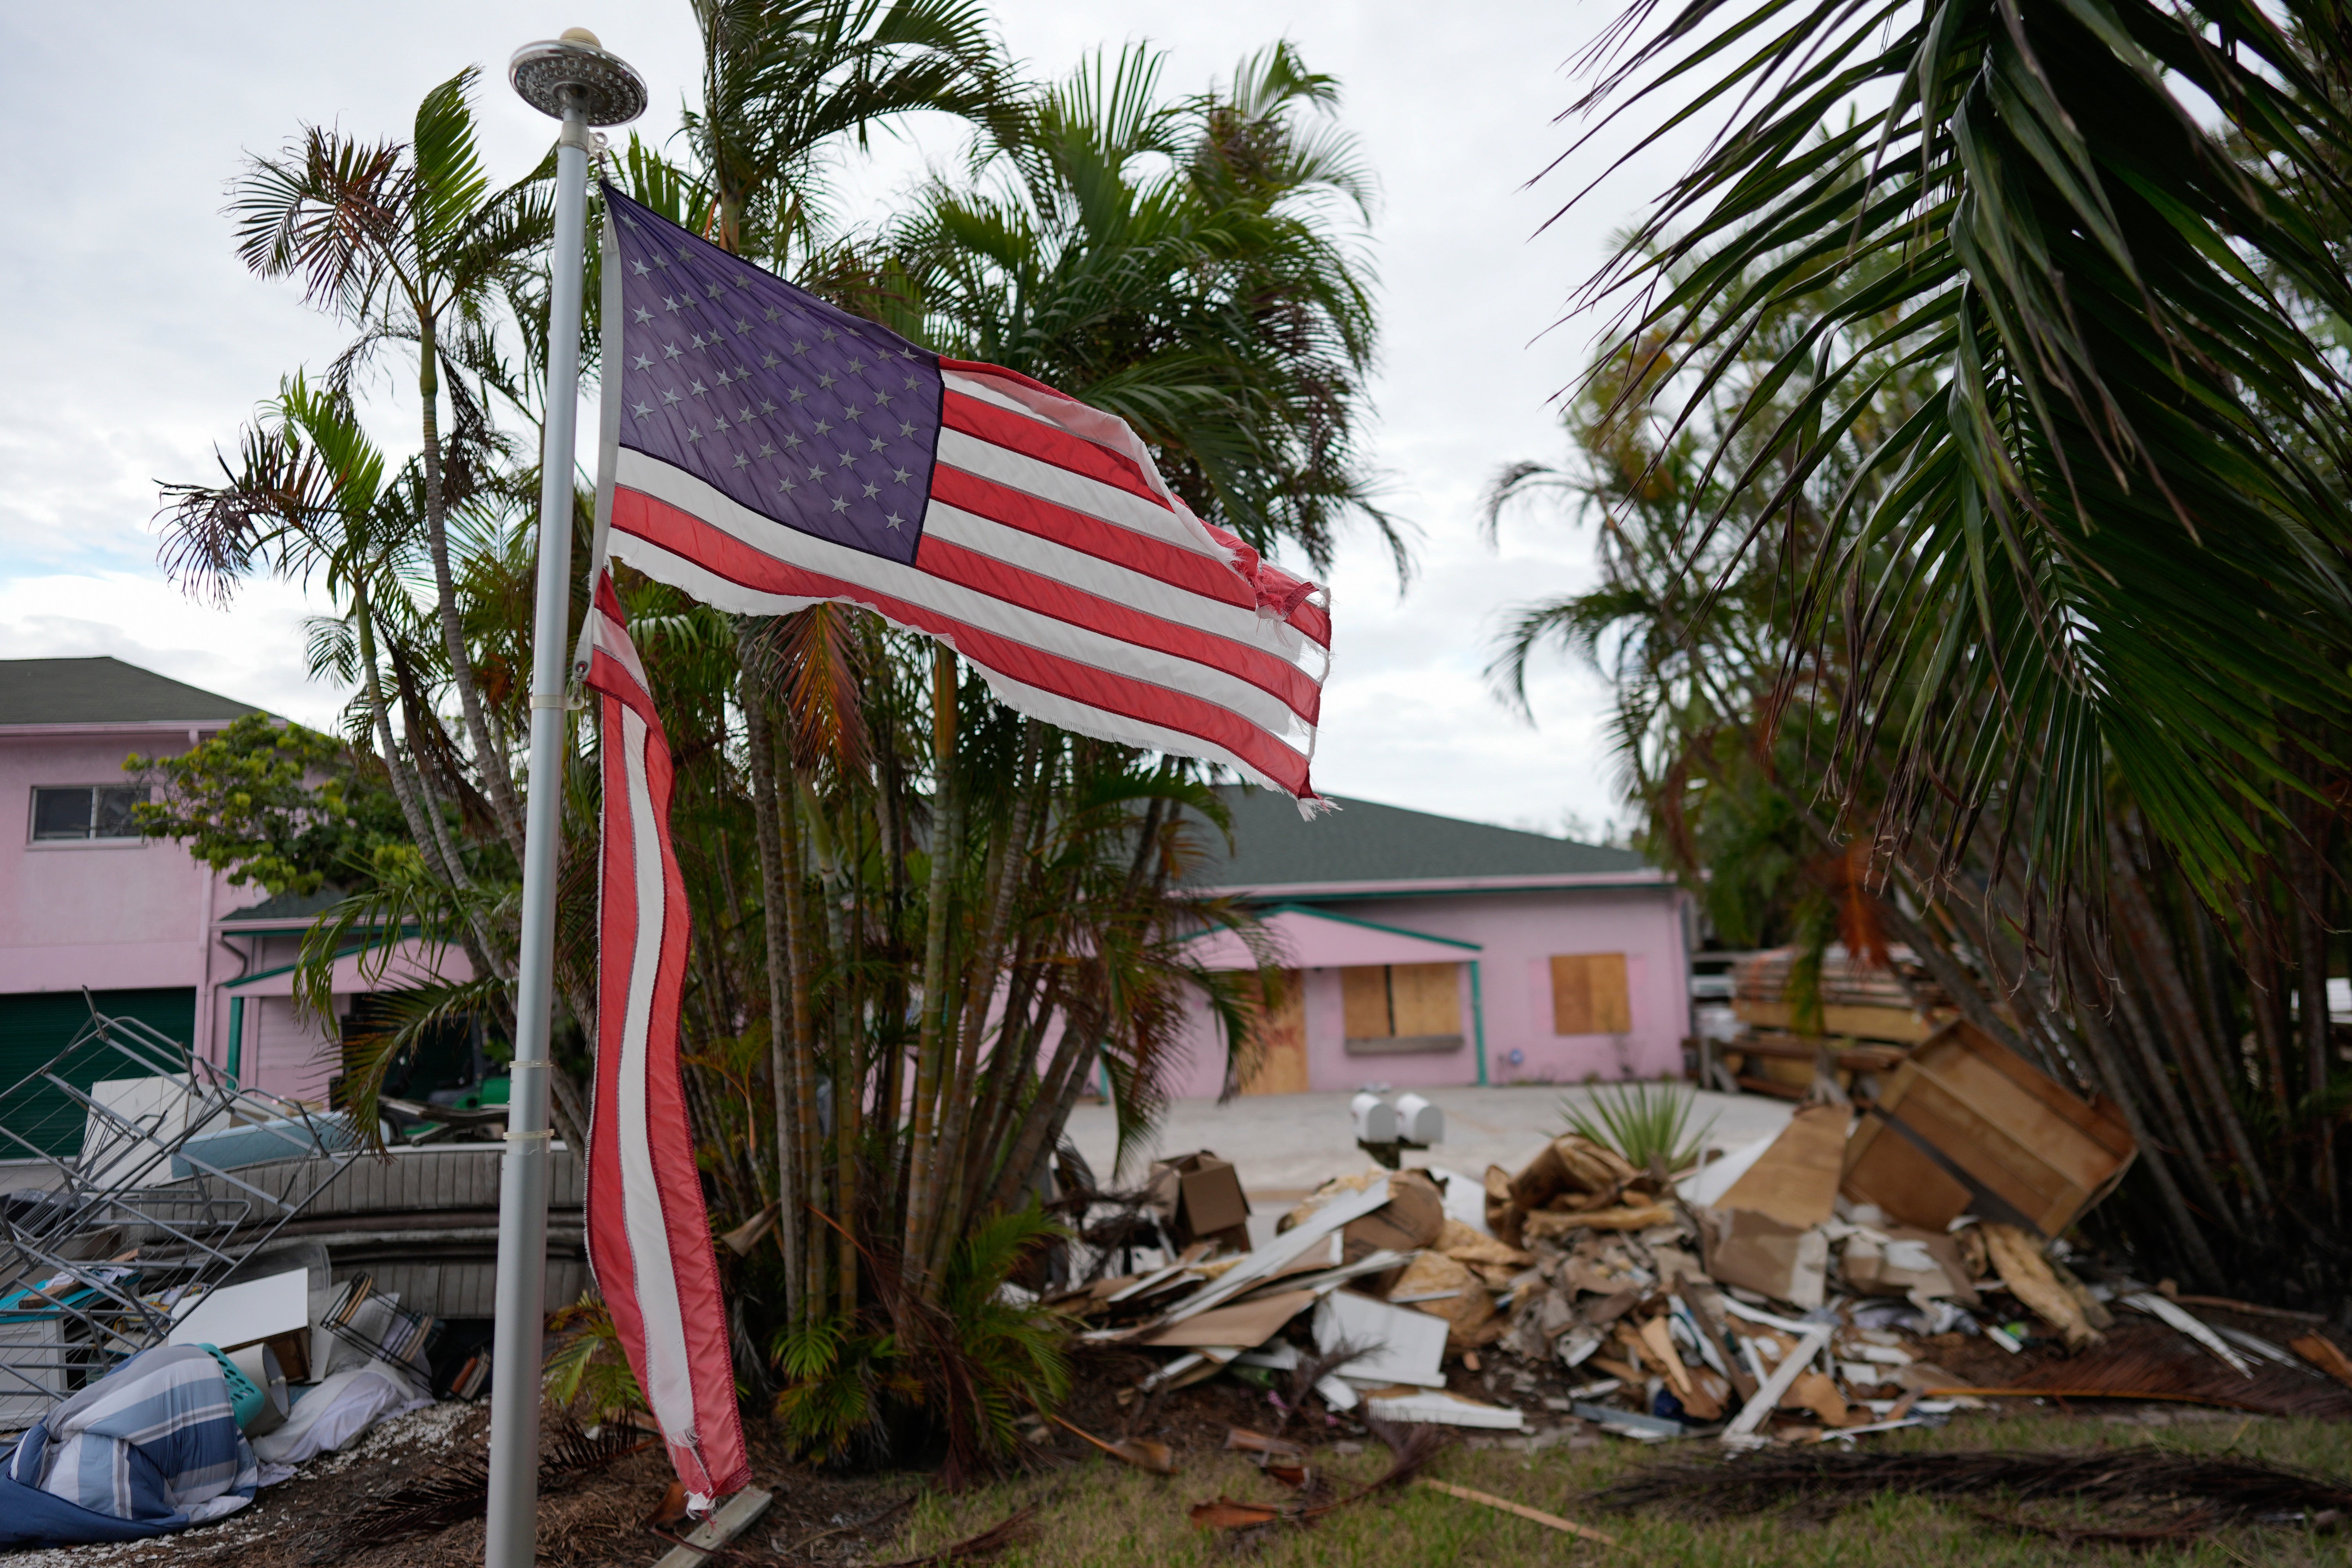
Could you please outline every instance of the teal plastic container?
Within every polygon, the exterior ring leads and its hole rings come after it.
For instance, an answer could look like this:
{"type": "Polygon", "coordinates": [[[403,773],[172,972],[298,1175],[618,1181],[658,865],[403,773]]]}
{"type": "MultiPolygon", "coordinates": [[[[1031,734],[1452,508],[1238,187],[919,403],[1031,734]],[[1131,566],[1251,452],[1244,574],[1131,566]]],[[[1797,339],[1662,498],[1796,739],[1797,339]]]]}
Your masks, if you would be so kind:
{"type": "Polygon", "coordinates": [[[263,1391],[254,1384],[223,1351],[212,1343],[198,1346],[213,1357],[226,1381],[232,1402],[235,1421],[241,1431],[248,1427],[267,1405],[267,1397],[263,1391]]]}

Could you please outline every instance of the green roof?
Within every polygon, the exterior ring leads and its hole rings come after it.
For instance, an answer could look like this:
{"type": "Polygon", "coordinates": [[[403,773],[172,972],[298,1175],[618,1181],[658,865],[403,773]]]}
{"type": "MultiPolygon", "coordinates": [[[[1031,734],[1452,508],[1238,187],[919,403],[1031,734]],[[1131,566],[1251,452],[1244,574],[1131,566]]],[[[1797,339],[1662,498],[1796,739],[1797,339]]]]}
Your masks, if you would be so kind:
{"type": "Polygon", "coordinates": [[[109,657],[0,660],[0,726],[229,721],[261,710],[109,657]]]}
{"type": "Polygon", "coordinates": [[[1201,835],[1212,855],[1190,878],[1195,885],[1235,889],[1302,888],[1316,884],[1381,884],[1494,878],[1621,877],[1648,879],[1654,874],[1640,854],[1345,797],[1331,797],[1340,809],[1304,821],[1293,801],[1276,792],[1248,786],[1222,786],[1219,791],[1233,816],[1234,853],[1223,858],[1222,839],[1212,827],[1201,835]]]}
{"type": "Polygon", "coordinates": [[[330,886],[307,894],[281,893],[219,918],[224,926],[306,926],[346,896],[342,890],[330,886]]]}

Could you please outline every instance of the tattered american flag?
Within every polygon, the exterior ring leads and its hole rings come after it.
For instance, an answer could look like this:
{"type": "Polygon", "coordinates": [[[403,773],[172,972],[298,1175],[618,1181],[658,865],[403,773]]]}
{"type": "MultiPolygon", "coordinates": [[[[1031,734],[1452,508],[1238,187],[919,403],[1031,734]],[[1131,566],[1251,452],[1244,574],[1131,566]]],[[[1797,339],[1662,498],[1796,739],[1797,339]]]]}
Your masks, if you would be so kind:
{"type": "Polygon", "coordinates": [[[1236,537],[1199,519],[1164,483],[1142,443],[1125,423],[1009,370],[943,358],[822,301],[670,223],[606,185],[624,272],[619,337],[621,419],[610,533],[614,555],[728,611],[775,616],[827,599],[865,605],[896,626],[940,637],[977,666],[1006,705],[1079,733],[1222,763],[1312,805],[1309,773],[1330,638],[1325,591],[1266,563],[1236,537]]]}
{"type": "Polygon", "coordinates": [[[600,964],[594,1092],[589,1142],[585,1226],[592,1269],[680,1480],[704,1503],[748,1485],[751,1472],[738,1411],[726,1313],[684,1095],[678,1052],[678,1016],[690,930],[683,882],[667,828],[674,773],[669,747],[608,572],[599,569],[588,616],[586,686],[600,698],[603,816],[598,915],[600,964]]]}

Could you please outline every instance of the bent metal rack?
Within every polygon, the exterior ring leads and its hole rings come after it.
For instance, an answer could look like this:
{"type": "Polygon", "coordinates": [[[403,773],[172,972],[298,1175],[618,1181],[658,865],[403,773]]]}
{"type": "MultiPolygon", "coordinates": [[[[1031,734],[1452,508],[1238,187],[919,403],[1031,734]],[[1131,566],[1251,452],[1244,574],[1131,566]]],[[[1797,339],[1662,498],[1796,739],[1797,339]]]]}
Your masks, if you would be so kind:
{"type": "Polygon", "coordinates": [[[106,1016],[92,1006],[89,1021],[53,1059],[0,1092],[0,1430],[27,1426],[53,1403],[133,1354],[166,1341],[175,1324],[340,1177],[366,1142],[347,1118],[242,1085],[224,1070],[140,1020],[106,1016]]]}

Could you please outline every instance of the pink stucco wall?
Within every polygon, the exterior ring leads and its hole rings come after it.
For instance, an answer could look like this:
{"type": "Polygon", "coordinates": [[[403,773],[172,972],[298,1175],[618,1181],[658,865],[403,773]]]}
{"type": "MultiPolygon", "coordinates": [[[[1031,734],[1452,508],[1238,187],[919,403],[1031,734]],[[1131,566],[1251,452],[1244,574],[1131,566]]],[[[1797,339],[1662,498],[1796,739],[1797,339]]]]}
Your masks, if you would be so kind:
{"type": "MultiPolygon", "coordinates": [[[[1687,972],[1683,894],[1664,885],[1640,888],[1483,892],[1347,901],[1320,907],[1347,918],[1479,945],[1478,961],[1477,1013],[1474,1016],[1468,965],[1461,975],[1465,1042],[1457,1052],[1353,1057],[1345,1052],[1340,977],[1336,966],[1305,970],[1305,1016],[1310,1088],[1317,1091],[1351,1089],[1371,1082],[1403,1088],[1474,1084],[1477,1079],[1475,1016],[1482,1016],[1488,1082],[1580,1082],[1587,1079],[1652,1078],[1681,1071],[1681,1040],[1688,1031],[1687,972]],[[1562,1037],[1553,1034],[1549,960],[1555,954],[1623,952],[1632,1027],[1626,1035],[1562,1037]]],[[[1205,1007],[1195,1001],[1185,1060],[1173,1091],[1180,1098],[1213,1097],[1221,1088],[1225,1052],[1205,1007]]]]}
{"type": "MultiPolygon", "coordinates": [[[[218,921],[267,898],[259,887],[233,887],[172,842],[139,839],[34,843],[30,792],[37,786],[128,783],[121,763],[130,753],[174,755],[221,724],[200,725],[130,725],[0,730],[0,993],[192,987],[196,993],[194,1052],[204,1059],[225,1064],[231,996],[244,994],[241,1078],[250,1085],[290,1098],[322,1101],[331,1064],[332,1023],[299,1015],[283,976],[237,986],[238,980],[293,961],[299,934],[223,939],[218,921]]],[[[339,983],[336,1005],[342,1011],[354,993],[415,982],[430,966],[413,958],[409,942],[383,977],[370,982],[347,960],[348,987],[339,983]]],[[[471,977],[462,953],[449,952],[439,964],[445,978],[471,977]]]]}
{"type": "MultiPolygon", "coordinates": [[[[0,993],[205,985],[226,963],[233,973],[236,961],[211,940],[213,921],[263,896],[258,889],[232,889],[173,844],[136,839],[34,843],[31,835],[31,791],[37,786],[126,783],[121,763],[130,753],[173,753],[186,749],[195,732],[184,727],[121,726],[76,734],[0,731],[0,993]]],[[[199,1046],[207,1044],[199,1008],[199,1046]]]]}

